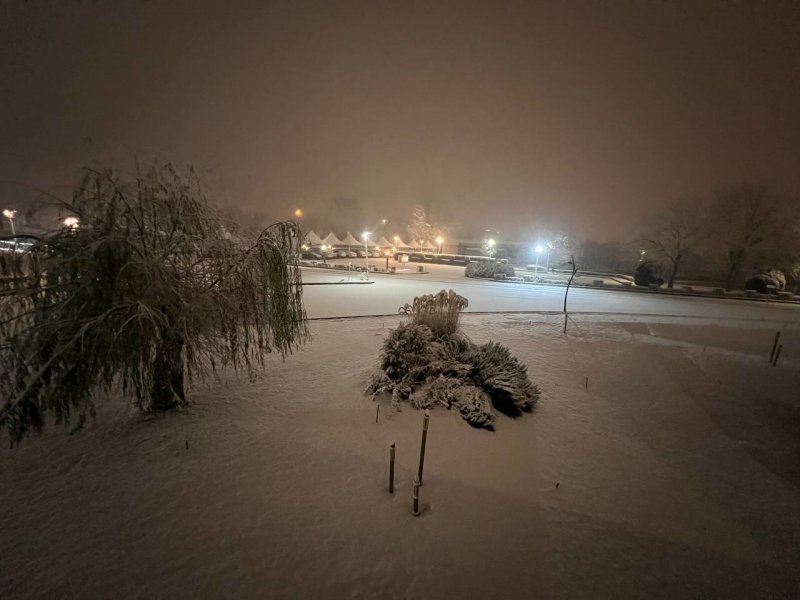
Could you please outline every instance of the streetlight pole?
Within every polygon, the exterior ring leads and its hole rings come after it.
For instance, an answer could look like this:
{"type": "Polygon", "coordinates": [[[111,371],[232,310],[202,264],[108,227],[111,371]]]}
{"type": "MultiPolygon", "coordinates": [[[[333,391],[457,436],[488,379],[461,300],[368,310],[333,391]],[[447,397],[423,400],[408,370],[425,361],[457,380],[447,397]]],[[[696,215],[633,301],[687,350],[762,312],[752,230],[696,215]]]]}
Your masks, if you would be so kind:
{"type": "Polygon", "coordinates": [[[544,249],[544,248],[541,244],[537,244],[534,249],[534,250],[536,254],[536,258],[535,275],[538,280],[538,276],[539,258],[541,253],[544,249]]]}
{"type": "Polygon", "coordinates": [[[362,235],[364,241],[365,249],[366,276],[369,277],[369,262],[368,239],[371,232],[364,232],[362,235]]]}
{"type": "Polygon", "coordinates": [[[13,236],[16,236],[14,221],[14,219],[16,212],[15,210],[4,209],[3,214],[9,221],[11,225],[12,233],[13,236]]]}

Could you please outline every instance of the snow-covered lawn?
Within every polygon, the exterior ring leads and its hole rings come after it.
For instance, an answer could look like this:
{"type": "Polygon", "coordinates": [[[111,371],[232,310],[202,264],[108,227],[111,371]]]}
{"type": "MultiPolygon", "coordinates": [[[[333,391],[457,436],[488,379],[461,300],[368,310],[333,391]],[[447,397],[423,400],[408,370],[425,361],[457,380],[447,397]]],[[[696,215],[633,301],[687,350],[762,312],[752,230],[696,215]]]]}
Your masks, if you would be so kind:
{"type": "Polygon", "coordinates": [[[649,597],[789,598],[800,589],[800,369],[800,327],[784,328],[782,358],[775,369],[766,362],[776,328],[756,322],[727,327],[713,320],[581,316],[563,337],[560,316],[464,316],[464,329],[477,343],[492,339],[506,343],[527,365],[544,394],[535,412],[514,420],[499,415],[495,433],[470,428],[457,414],[432,411],[420,518],[411,516],[411,483],[418,455],[422,414],[409,408],[394,414],[384,399],[376,425],[375,404],[360,392],[393,317],[314,322],[315,343],[283,362],[276,356],[263,380],[201,385],[192,391],[193,407],[178,414],[142,417],[116,400],[101,401],[98,420],[79,435],[68,436],[58,427],[0,454],[0,598],[596,598],[649,597]],[[397,441],[397,487],[394,497],[387,493],[388,447],[397,441]]]}

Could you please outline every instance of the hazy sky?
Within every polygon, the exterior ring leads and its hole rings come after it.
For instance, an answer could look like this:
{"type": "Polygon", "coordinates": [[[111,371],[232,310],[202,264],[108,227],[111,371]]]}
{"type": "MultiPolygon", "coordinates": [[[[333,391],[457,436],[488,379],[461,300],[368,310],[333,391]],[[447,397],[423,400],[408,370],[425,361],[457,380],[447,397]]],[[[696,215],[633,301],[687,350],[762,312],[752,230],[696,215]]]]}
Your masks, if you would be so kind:
{"type": "MultiPolygon", "coordinates": [[[[2,0],[0,10],[0,178],[49,187],[72,183],[78,166],[100,160],[129,167],[133,156],[158,156],[212,170],[208,184],[228,202],[280,218],[302,205],[310,222],[324,230],[350,220],[354,231],[385,216],[400,233],[414,203],[423,202],[438,219],[459,223],[464,231],[489,227],[510,238],[529,239],[549,223],[562,223],[598,240],[632,232],[639,217],[676,196],[708,194],[722,184],[757,178],[794,193],[800,188],[800,2],[412,2],[314,2],[2,0]]],[[[3,202],[14,202],[15,187],[0,183],[3,202]]]]}

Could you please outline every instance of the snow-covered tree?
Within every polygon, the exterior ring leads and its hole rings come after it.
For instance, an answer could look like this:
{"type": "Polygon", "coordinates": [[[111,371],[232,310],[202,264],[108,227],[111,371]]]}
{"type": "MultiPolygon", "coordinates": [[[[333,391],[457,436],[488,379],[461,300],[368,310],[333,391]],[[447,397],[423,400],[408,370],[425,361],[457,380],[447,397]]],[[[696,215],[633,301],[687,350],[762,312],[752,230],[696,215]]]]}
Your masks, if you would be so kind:
{"type": "Polygon", "coordinates": [[[93,412],[92,392],[120,385],[143,406],[162,411],[186,402],[184,379],[200,378],[226,365],[249,369],[261,363],[268,351],[289,352],[307,337],[299,274],[295,261],[299,232],[293,224],[279,223],[252,237],[223,219],[208,205],[193,171],[184,176],[169,165],[157,164],[128,181],[113,171],[88,171],[66,208],[79,219],[78,226],[53,231],[25,254],[1,253],[0,272],[0,424],[16,442],[28,431],[40,428],[48,415],[79,428],[93,412]]]}
{"type": "Polygon", "coordinates": [[[664,257],[669,264],[668,288],[672,288],[682,262],[688,252],[695,248],[707,236],[704,205],[701,201],[687,199],[670,203],[652,223],[643,237],[646,245],[658,255],[664,257]]]}

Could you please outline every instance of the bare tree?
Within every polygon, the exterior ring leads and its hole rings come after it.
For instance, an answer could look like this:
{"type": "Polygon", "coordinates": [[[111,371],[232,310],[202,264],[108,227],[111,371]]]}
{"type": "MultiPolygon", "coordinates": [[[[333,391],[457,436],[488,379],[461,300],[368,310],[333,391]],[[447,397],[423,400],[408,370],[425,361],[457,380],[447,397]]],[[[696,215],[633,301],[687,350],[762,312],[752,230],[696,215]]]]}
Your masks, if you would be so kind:
{"type": "Polygon", "coordinates": [[[724,249],[727,264],[726,285],[727,289],[732,289],[739,281],[747,260],[752,258],[753,251],[777,236],[782,227],[780,220],[780,203],[765,184],[744,183],[735,187],[724,189],[717,193],[711,204],[709,215],[711,228],[715,237],[724,249]]]}
{"type": "Polygon", "coordinates": [[[673,288],[680,266],[687,253],[696,247],[704,239],[706,231],[705,209],[702,202],[695,200],[687,199],[670,203],[644,236],[644,241],[655,253],[664,257],[668,262],[670,271],[668,279],[668,288],[673,288]]]}
{"type": "Polygon", "coordinates": [[[80,221],[49,234],[24,254],[0,253],[0,427],[7,430],[15,442],[31,429],[39,429],[48,415],[79,428],[93,411],[92,392],[119,385],[143,406],[162,411],[186,402],[183,377],[200,378],[226,365],[250,370],[273,350],[285,354],[307,338],[299,274],[295,261],[299,231],[295,225],[282,222],[251,237],[208,206],[193,172],[184,177],[170,165],[157,165],[128,182],[112,171],[88,171],[70,202],[63,203],[80,221]]]}

